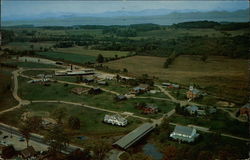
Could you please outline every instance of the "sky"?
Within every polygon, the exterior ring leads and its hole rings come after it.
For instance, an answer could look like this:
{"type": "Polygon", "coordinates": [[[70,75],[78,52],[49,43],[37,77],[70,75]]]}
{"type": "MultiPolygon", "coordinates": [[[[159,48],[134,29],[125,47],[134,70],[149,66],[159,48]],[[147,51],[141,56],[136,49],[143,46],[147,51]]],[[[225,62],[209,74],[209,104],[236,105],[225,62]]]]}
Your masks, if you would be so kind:
{"type": "Polygon", "coordinates": [[[99,1],[87,1],[83,0],[81,1],[67,0],[63,1],[57,0],[52,1],[46,0],[47,1],[35,0],[31,1],[13,0],[2,0],[2,9],[1,7],[2,14],[2,18],[15,16],[19,17],[23,17],[31,15],[37,15],[45,13],[62,13],[60,12],[67,13],[100,13],[114,11],[138,11],[148,9],[157,9],[180,10],[196,10],[200,11],[223,10],[232,11],[236,10],[249,8],[249,1],[245,0],[223,1],[180,1],[176,0],[162,1],[128,1],[124,0],[120,1],[105,1],[107,0],[99,1]]]}

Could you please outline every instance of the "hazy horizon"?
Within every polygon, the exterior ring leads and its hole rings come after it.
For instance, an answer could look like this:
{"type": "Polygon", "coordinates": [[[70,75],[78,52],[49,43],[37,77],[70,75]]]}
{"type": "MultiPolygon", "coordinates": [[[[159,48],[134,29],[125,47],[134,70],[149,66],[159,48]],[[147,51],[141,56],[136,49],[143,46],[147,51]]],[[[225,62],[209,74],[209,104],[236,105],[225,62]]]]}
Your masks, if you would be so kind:
{"type": "Polygon", "coordinates": [[[243,1],[22,1],[20,0],[16,1],[4,0],[2,3],[2,20],[17,20],[37,18],[42,18],[53,17],[73,14],[78,15],[90,15],[94,16],[103,13],[109,13],[108,16],[116,16],[118,12],[120,16],[124,15],[128,12],[136,13],[135,15],[136,17],[137,12],[142,12],[146,10],[152,10],[152,12],[146,13],[154,15],[165,14],[169,12],[181,11],[185,12],[196,11],[202,12],[213,11],[234,11],[249,8],[249,2],[245,0],[243,1]],[[161,10],[161,12],[157,13],[154,11],[161,10]]]}

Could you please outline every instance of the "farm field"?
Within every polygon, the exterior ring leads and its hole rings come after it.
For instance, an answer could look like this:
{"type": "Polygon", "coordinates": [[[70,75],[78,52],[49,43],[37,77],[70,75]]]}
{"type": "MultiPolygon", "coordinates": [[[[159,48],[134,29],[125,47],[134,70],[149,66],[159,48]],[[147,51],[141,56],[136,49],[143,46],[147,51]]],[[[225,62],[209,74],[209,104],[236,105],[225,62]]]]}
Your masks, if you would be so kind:
{"type": "Polygon", "coordinates": [[[57,48],[56,47],[55,52],[58,52],[70,54],[74,54],[85,55],[97,57],[100,53],[101,54],[105,57],[115,57],[116,54],[118,58],[119,57],[126,56],[130,53],[126,51],[109,51],[95,50],[87,49],[83,47],[77,46],[76,47],[64,48],[57,48]]]}
{"type": "Polygon", "coordinates": [[[241,102],[243,97],[247,92],[247,77],[248,73],[247,66],[248,65],[247,60],[239,59],[232,59],[225,57],[213,56],[209,56],[206,62],[201,61],[199,56],[193,56],[183,55],[176,58],[172,65],[170,65],[168,69],[163,68],[163,65],[166,59],[166,58],[157,57],[141,56],[135,56],[106,63],[104,65],[114,69],[121,69],[125,68],[128,69],[128,73],[132,75],[139,76],[143,74],[148,74],[149,76],[153,76],[158,77],[161,82],[168,81],[178,83],[184,85],[197,84],[213,94],[233,100],[241,102]]]}
{"type": "Polygon", "coordinates": [[[41,42],[37,43],[31,42],[12,42],[2,48],[8,48],[12,49],[16,51],[32,50],[40,50],[40,47],[44,48],[48,48],[53,46],[56,43],[52,42],[41,42]],[[33,48],[31,48],[31,45],[33,45],[33,48]]]}
{"type": "Polygon", "coordinates": [[[96,57],[92,56],[86,55],[73,54],[73,53],[71,54],[59,52],[37,52],[36,54],[44,57],[50,59],[60,60],[64,60],[71,61],[76,63],[80,63],[82,64],[88,62],[94,62],[96,61],[96,57]]]}

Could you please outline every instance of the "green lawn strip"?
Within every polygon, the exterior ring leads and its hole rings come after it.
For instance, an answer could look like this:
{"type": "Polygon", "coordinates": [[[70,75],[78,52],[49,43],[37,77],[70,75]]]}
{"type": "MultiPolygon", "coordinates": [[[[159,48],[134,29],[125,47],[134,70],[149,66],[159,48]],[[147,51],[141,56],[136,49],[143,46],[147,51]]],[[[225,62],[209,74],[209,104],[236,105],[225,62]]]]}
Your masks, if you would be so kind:
{"type": "Polygon", "coordinates": [[[117,54],[117,57],[127,56],[130,53],[126,51],[109,51],[97,50],[85,49],[87,48],[76,46],[78,47],[62,48],[57,48],[55,51],[59,53],[74,54],[84,55],[93,56],[97,57],[100,53],[101,54],[105,57],[115,57],[117,54]]]}
{"type": "Polygon", "coordinates": [[[31,62],[8,62],[5,64],[8,64],[15,65],[19,67],[30,68],[60,68],[54,65],[46,64],[31,62]]]}
{"type": "Polygon", "coordinates": [[[127,85],[125,85],[119,82],[113,80],[109,80],[105,82],[109,83],[108,84],[107,86],[105,85],[100,85],[97,83],[93,83],[89,84],[97,87],[105,88],[105,89],[120,93],[121,94],[125,94],[129,93],[129,91],[133,88],[127,85]]]}
{"type": "Polygon", "coordinates": [[[217,110],[217,113],[214,114],[207,117],[189,117],[187,116],[185,117],[181,115],[175,114],[170,118],[171,122],[178,123],[184,125],[192,124],[205,127],[210,128],[211,131],[215,131],[229,134],[242,137],[248,137],[248,124],[243,122],[240,122],[231,118],[227,113],[220,110],[217,110]]]}
{"type": "Polygon", "coordinates": [[[97,59],[93,56],[85,55],[74,54],[70,54],[58,52],[38,52],[35,54],[42,56],[43,56],[49,59],[53,59],[64,60],[70,61],[78,63],[95,62],[96,60],[97,59]]]}

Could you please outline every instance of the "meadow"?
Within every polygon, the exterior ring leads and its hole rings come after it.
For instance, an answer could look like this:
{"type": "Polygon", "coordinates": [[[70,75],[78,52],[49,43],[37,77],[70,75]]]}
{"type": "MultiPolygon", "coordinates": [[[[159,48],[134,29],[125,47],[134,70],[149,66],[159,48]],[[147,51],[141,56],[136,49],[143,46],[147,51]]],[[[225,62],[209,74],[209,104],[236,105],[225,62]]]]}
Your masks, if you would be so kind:
{"type": "Polygon", "coordinates": [[[55,52],[58,52],[70,54],[75,54],[92,56],[96,57],[100,54],[101,54],[105,57],[115,57],[117,54],[117,57],[127,56],[130,53],[126,51],[106,51],[98,50],[86,49],[85,47],[75,46],[76,47],[64,48],[57,48],[56,47],[55,52]]]}
{"type": "Polygon", "coordinates": [[[59,60],[63,60],[79,63],[83,64],[87,62],[94,62],[96,61],[96,57],[87,55],[83,55],[75,54],[71,53],[71,54],[59,52],[37,52],[36,54],[40,56],[42,56],[49,59],[59,60]]]}
{"type": "Polygon", "coordinates": [[[241,59],[231,59],[226,57],[216,56],[209,56],[206,62],[200,61],[200,56],[195,56],[183,55],[176,58],[174,62],[167,68],[163,67],[166,58],[159,57],[141,56],[135,56],[114,61],[103,64],[113,69],[121,69],[126,68],[129,74],[133,76],[140,76],[143,74],[147,74],[152,77],[153,76],[159,78],[159,81],[162,82],[168,81],[178,83],[187,86],[192,84],[196,84],[213,94],[229,99],[234,101],[241,102],[247,92],[247,84],[248,80],[247,78],[248,72],[247,67],[248,65],[247,60],[241,59]]]}

